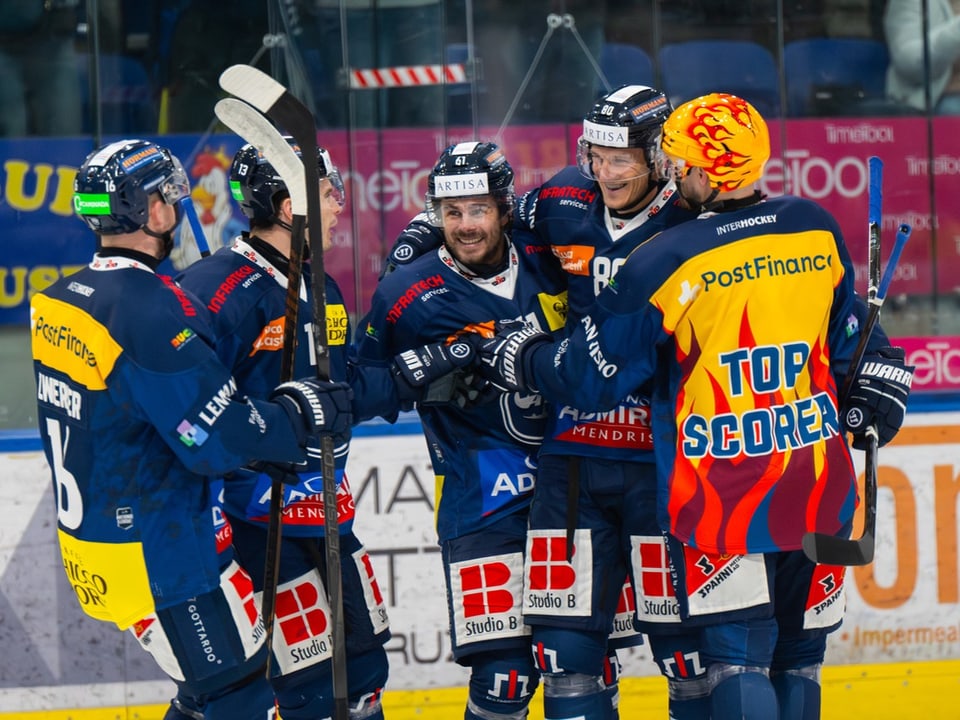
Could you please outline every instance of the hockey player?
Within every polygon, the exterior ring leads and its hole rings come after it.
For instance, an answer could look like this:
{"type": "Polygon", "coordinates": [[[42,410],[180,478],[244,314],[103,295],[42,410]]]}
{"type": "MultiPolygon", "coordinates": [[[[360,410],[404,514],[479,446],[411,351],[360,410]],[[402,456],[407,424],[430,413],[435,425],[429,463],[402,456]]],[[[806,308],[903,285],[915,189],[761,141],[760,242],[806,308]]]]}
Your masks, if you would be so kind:
{"type": "MultiPolygon", "coordinates": [[[[697,632],[680,627],[676,604],[666,586],[637,582],[640,572],[666,577],[666,564],[642,565],[652,558],[666,558],[654,510],[656,485],[647,393],[634,391],[609,414],[585,412],[570,404],[552,405],[550,425],[540,453],[536,501],[531,509],[526,598],[537,598],[523,609],[526,621],[533,626],[534,653],[543,670],[546,720],[584,714],[587,720],[607,719],[609,711],[602,690],[615,658],[605,651],[620,591],[616,577],[632,577],[640,627],[647,633],[655,661],[668,682],[671,718],[689,720],[704,718],[708,692],[705,673],[697,655],[697,632]],[[555,591],[532,586],[534,548],[565,544],[573,532],[573,562],[563,570],[575,575],[576,607],[564,602],[557,608],[555,591]]],[[[627,86],[602,97],[585,116],[575,166],[566,168],[519,200],[514,226],[533,233],[537,241],[558,257],[566,274],[569,292],[568,328],[575,327],[633,249],[667,227],[694,217],[679,200],[672,177],[660,175],[660,131],[671,109],[664,93],[645,86],[627,86]]],[[[432,243],[433,226],[423,214],[410,223],[388,257],[387,272],[408,262],[432,243]]]]}
{"type": "MultiPolygon", "coordinates": [[[[455,661],[471,668],[466,720],[521,720],[540,679],[531,655],[529,633],[521,617],[522,572],[528,513],[537,471],[536,454],[545,429],[546,411],[539,395],[522,392],[501,396],[498,401],[462,406],[424,402],[418,408],[437,481],[437,526],[446,580],[451,640],[455,661]]],[[[357,347],[361,362],[386,363],[398,353],[433,343],[446,343],[474,329],[491,328],[499,318],[522,318],[548,333],[563,328],[566,314],[565,277],[547,249],[508,234],[514,203],[513,171],[497,144],[486,142],[465,142],[445,148],[429,177],[425,211],[444,234],[443,246],[388,274],[378,286],[357,347]]],[[[451,342],[449,353],[470,352],[468,343],[451,342]]]]}
{"type": "MultiPolygon", "coordinates": [[[[212,313],[219,355],[233,370],[240,390],[254,396],[264,393],[281,371],[288,257],[290,252],[292,211],[288,189],[269,161],[248,143],[236,153],[229,173],[232,190],[250,224],[250,230],[235,239],[232,245],[189,267],[180,278],[183,285],[194,292],[212,313]]],[[[332,650],[329,640],[329,608],[325,586],[326,568],[323,533],[322,467],[319,448],[313,446],[309,463],[299,471],[299,482],[286,485],[277,607],[277,630],[274,634],[274,683],[280,714],[286,720],[311,720],[333,715],[331,684],[332,650]],[[321,612],[325,621],[294,622],[308,613],[321,612]],[[283,609],[295,607],[296,611],[287,623],[283,609]],[[314,605],[302,606],[308,596],[314,605]]],[[[388,661],[383,645],[390,637],[386,609],[365,549],[353,531],[354,502],[345,473],[349,434],[336,439],[336,465],[346,641],[348,692],[351,718],[382,718],[381,695],[388,676],[388,661]]],[[[350,325],[341,291],[332,277],[325,277],[327,335],[332,377],[346,379],[353,387],[354,421],[381,415],[393,420],[402,406],[420,398],[419,386],[407,385],[393,368],[364,369],[350,362],[350,325]]],[[[266,473],[237,473],[225,483],[225,505],[240,558],[254,573],[254,588],[261,591],[271,479],[266,473]]],[[[330,249],[332,232],[346,200],[341,178],[326,149],[320,149],[317,158],[322,206],[323,251],[330,249]]],[[[301,320],[294,367],[296,375],[315,372],[310,321],[301,320]]],[[[312,291],[310,262],[305,263],[299,317],[311,317],[312,291]]],[[[453,368],[435,364],[430,370],[441,375],[453,368]]],[[[424,385],[433,375],[417,379],[424,385]]]]}
{"type": "Polygon", "coordinates": [[[180,221],[179,200],[189,194],[189,184],[179,161],[166,149],[145,140],[122,140],[97,149],[86,158],[75,177],[75,211],[98,236],[98,248],[90,265],[36,294],[31,300],[31,332],[41,436],[54,481],[60,546],[68,578],[86,614],[129,630],[178,687],[165,720],[267,720],[273,716],[273,694],[262,674],[266,655],[263,625],[254,605],[251,578],[236,560],[216,507],[217,495],[211,478],[257,459],[281,463],[305,461],[307,438],[317,432],[350,431],[349,387],[307,379],[264,390],[272,403],[245,397],[212,348],[205,308],[168,278],[154,272],[172,248],[172,233],[180,221]]]}
{"type": "MultiPolygon", "coordinates": [[[[551,403],[551,427],[541,449],[536,502],[531,510],[525,597],[535,599],[524,608],[526,622],[532,625],[534,652],[544,676],[544,703],[546,720],[582,716],[587,720],[606,720],[609,712],[601,691],[604,650],[618,595],[618,578],[630,576],[635,594],[636,618],[649,641],[654,659],[668,683],[671,719],[688,720],[704,717],[707,692],[703,669],[697,654],[698,633],[680,627],[675,602],[664,586],[642,581],[645,576],[667,577],[667,565],[650,560],[666,556],[654,512],[656,483],[647,389],[633,387],[609,413],[596,413],[572,403],[551,403]],[[552,558],[559,568],[569,559],[576,603],[555,603],[560,594],[552,587],[536,587],[537,547],[567,545],[568,558],[552,558]]],[[[679,200],[672,178],[660,174],[660,132],[671,107],[663,92],[644,86],[625,86],[600,99],[585,116],[577,150],[577,166],[564,169],[539,188],[524,195],[519,205],[518,223],[531,229],[556,254],[567,273],[570,309],[567,332],[588,313],[598,293],[611,281],[630,252],[665,228],[694,217],[679,200]]]]}
{"type": "Polygon", "coordinates": [[[881,445],[893,438],[903,421],[912,375],[900,348],[872,346],[843,408],[836,395],[858,340],[861,305],[853,290],[853,268],[836,221],[814,202],[790,196],[767,200],[755,188],[771,151],[765,122],[748,102],[731,95],[711,94],[685,104],[672,113],[663,128],[663,149],[673,161],[681,195],[704,210],[698,219],[666,231],[634,251],[559,353],[546,335],[527,329],[506,329],[482,351],[492,377],[511,391],[538,388],[548,397],[599,410],[614,407],[622,396],[654,379],[653,414],[659,487],[658,509],[675,567],[681,618],[705,620],[700,654],[708,669],[712,720],[747,719],[815,720],[820,710],[819,674],[828,635],[843,621],[842,568],[812,564],[799,548],[805,531],[849,535],[856,498],[856,478],[843,426],[861,443],[868,425],[876,426],[881,445]]]}

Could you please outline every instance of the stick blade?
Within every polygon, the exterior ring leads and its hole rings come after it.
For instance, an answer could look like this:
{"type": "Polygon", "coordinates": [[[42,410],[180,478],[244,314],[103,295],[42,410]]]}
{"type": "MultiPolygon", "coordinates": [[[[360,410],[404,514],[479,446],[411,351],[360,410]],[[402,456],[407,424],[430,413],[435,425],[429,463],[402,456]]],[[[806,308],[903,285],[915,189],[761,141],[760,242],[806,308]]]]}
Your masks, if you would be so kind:
{"type": "Polygon", "coordinates": [[[846,539],[825,534],[808,532],[802,537],[802,548],[807,558],[816,563],[822,564],[848,566],[860,566],[869,564],[873,561],[875,546],[873,532],[865,532],[860,539],[846,539]]]}
{"type": "Polygon", "coordinates": [[[250,65],[237,64],[229,67],[221,73],[219,80],[220,87],[228,93],[242,98],[262,112],[268,113],[279,100],[287,91],[285,87],[266,73],[250,65]]]}
{"type": "Polygon", "coordinates": [[[279,130],[275,128],[263,114],[254,107],[236,98],[222,98],[215,106],[215,113],[220,121],[247,142],[255,146],[268,160],[284,181],[291,199],[293,215],[305,216],[307,212],[307,197],[304,179],[304,167],[299,157],[279,130]]]}

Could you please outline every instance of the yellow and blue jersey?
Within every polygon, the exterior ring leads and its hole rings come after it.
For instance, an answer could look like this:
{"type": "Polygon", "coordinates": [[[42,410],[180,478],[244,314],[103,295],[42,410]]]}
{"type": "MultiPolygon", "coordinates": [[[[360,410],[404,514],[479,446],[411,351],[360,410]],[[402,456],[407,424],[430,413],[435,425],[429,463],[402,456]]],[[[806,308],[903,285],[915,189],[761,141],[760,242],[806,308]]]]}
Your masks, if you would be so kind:
{"type": "Polygon", "coordinates": [[[218,557],[216,499],[211,480],[252,460],[295,461],[305,456],[292,435],[288,414],[275,404],[251,401],[237,393],[236,381],[215,355],[205,309],[171,280],[152,271],[150,259],[128,253],[96,256],[91,264],[35,295],[31,302],[31,333],[41,440],[53,475],[60,542],[65,571],[86,614],[125,628],[153,612],[219,587],[223,557],[218,557]]]}
{"type": "Polygon", "coordinates": [[[610,409],[625,395],[653,381],[652,411],[658,479],[658,513],[662,526],[686,543],[712,553],[749,553],[799,549],[804,532],[838,533],[851,519],[856,500],[855,477],[838,410],[837,389],[859,336],[860,303],[853,290],[853,268],[836,221],[814,202],[784,196],[720,214],[709,213],[660,234],[635,250],[599,297],[596,307],[581,318],[564,353],[536,351],[532,360],[537,384],[545,394],[585,408],[610,409]]]}

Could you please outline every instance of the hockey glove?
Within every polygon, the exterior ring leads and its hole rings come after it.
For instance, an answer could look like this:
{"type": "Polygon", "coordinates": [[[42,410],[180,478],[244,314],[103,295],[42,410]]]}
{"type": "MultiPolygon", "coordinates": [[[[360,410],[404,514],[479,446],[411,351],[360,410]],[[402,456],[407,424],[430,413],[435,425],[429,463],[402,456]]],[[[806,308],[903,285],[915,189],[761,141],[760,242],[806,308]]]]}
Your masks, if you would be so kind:
{"type": "Polygon", "coordinates": [[[904,365],[904,348],[886,347],[868,355],[864,359],[843,410],[843,420],[846,428],[853,436],[853,447],[862,450],[867,448],[866,430],[871,424],[876,427],[878,435],[878,445],[882,446],[891,441],[903,423],[907,399],[911,389],[914,367],[904,365]]]}
{"type": "Polygon", "coordinates": [[[496,336],[473,341],[479,352],[481,363],[481,374],[495,386],[506,392],[538,392],[526,376],[527,372],[525,360],[530,350],[540,344],[552,342],[552,337],[521,320],[498,321],[495,325],[496,336]]]}
{"type": "Polygon", "coordinates": [[[444,240],[442,229],[425,221],[425,215],[421,214],[414,218],[398,237],[386,260],[380,279],[392,272],[399,266],[406,265],[420,257],[440,247],[444,240]]]}
{"type": "Polygon", "coordinates": [[[433,382],[427,387],[419,404],[421,406],[454,404],[463,409],[467,409],[485,404],[498,398],[502,393],[500,389],[496,387],[476,371],[464,370],[458,370],[433,382]]]}
{"type": "MultiPolygon", "coordinates": [[[[277,480],[288,485],[299,485],[307,477],[315,476],[316,472],[310,472],[310,458],[317,459],[322,457],[322,449],[319,435],[308,436],[304,449],[306,453],[306,460],[298,462],[262,461],[258,460],[251,463],[246,468],[236,472],[235,475],[241,476],[248,471],[265,474],[273,480],[277,480]]],[[[349,441],[349,434],[345,437],[337,437],[333,440],[338,444],[349,441]]]]}
{"type": "Polygon", "coordinates": [[[276,387],[269,398],[284,407],[290,417],[301,446],[305,447],[314,434],[332,434],[345,439],[349,439],[352,422],[352,390],[347,383],[320,380],[316,378],[303,378],[284,383],[276,387]]]}
{"type": "Polygon", "coordinates": [[[417,402],[423,399],[428,387],[433,383],[458,370],[467,367],[476,361],[475,349],[467,342],[458,340],[450,344],[442,343],[434,343],[405,351],[395,356],[391,365],[400,401],[417,402]]]}

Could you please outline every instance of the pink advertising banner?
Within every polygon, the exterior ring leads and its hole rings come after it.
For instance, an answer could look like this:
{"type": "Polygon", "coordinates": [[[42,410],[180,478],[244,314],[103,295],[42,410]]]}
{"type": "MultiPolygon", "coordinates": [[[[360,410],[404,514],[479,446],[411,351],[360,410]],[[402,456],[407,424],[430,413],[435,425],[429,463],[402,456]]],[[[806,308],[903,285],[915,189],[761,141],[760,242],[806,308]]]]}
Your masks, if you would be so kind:
{"type": "MultiPolygon", "coordinates": [[[[817,201],[837,218],[860,279],[867,261],[868,159],[875,154],[885,162],[882,231],[885,262],[900,223],[908,223],[913,231],[890,288],[891,296],[960,293],[960,212],[955,211],[953,199],[960,195],[960,135],[949,132],[951,118],[937,118],[932,124],[936,145],[931,183],[925,120],[914,118],[770,121],[772,152],[761,187],[769,196],[790,193],[817,201]],[[931,196],[940,215],[935,244],[931,218],[931,196]]],[[[326,143],[345,172],[350,202],[336,231],[337,243],[345,252],[331,253],[331,265],[349,297],[354,288],[364,306],[372,293],[383,257],[399,231],[421,209],[429,171],[442,149],[451,143],[475,138],[469,130],[447,133],[419,130],[362,131],[319,134],[321,143],[326,143]],[[351,237],[359,238],[358,266],[354,268],[351,237]],[[352,224],[357,223],[358,233],[351,234],[352,224]]],[[[517,194],[538,186],[560,168],[573,162],[579,125],[545,125],[508,128],[500,142],[516,173],[517,194]]],[[[493,138],[498,128],[481,127],[478,138],[493,138]]]]}
{"type": "Polygon", "coordinates": [[[913,390],[952,391],[960,391],[960,336],[941,336],[939,337],[898,337],[896,343],[904,347],[907,363],[915,366],[913,390]]]}
{"type": "MultiPolygon", "coordinates": [[[[325,260],[327,270],[337,278],[346,297],[352,298],[356,289],[365,309],[374,289],[385,256],[399,233],[416,214],[422,211],[429,173],[442,150],[452,143],[476,139],[471,131],[444,133],[419,130],[357,131],[348,136],[346,132],[320,133],[319,142],[327,148],[343,173],[348,203],[334,231],[334,248],[325,260]],[[357,266],[354,268],[353,237],[358,240],[357,266]],[[351,232],[355,223],[358,232],[351,232]]],[[[517,127],[505,130],[500,143],[515,172],[515,185],[518,194],[538,186],[570,162],[572,157],[567,142],[566,126],[561,125],[517,127]]],[[[494,138],[497,128],[481,128],[480,138],[494,138]]]]}
{"type": "MultiPolygon", "coordinates": [[[[868,159],[873,154],[884,160],[883,241],[887,257],[899,223],[912,225],[914,234],[901,260],[890,293],[894,296],[960,295],[960,213],[954,200],[960,195],[960,134],[953,132],[960,118],[936,118],[928,125],[923,117],[771,121],[770,128],[773,152],[760,187],[770,195],[790,193],[816,200],[836,216],[860,276],[866,264],[868,159]],[[928,126],[934,141],[928,149],[928,126]],[[934,229],[932,206],[939,219],[934,229]]],[[[329,148],[345,179],[349,201],[335,228],[334,246],[325,264],[342,286],[352,313],[363,314],[375,286],[384,256],[408,220],[421,211],[428,175],[439,153],[450,143],[475,138],[469,129],[422,129],[320,131],[319,141],[329,148]]],[[[7,231],[6,250],[0,258],[0,323],[26,323],[29,295],[89,259],[93,237],[72,215],[70,192],[77,166],[90,148],[83,139],[33,140],[0,141],[0,158],[5,158],[0,219],[7,231]]],[[[239,141],[234,135],[184,136],[158,138],[187,162],[199,207],[208,202],[209,225],[204,225],[211,247],[219,247],[245,225],[245,220],[230,200],[224,175],[239,141]]],[[[574,124],[517,126],[505,130],[500,142],[516,173],[518,194],[537,186],[573,160],[580,127],[574,124]]],[[[482,127],[477,137],[495,138],[498,128],[482,127]]],[[[917,334],[935,334],[924,327],[917,334]]]]}
{"type": "Polygon", "coordinates": [[[882,220],[882,240],[885,262],[900,223],[908,223],[913,230],[890,289],[891,294],[923,295],[956,293],[960,288],[960,214],[954,209],[960,186],[960,138],[952,131],[957,120],[937,117],[931,124],[935,141],[933,168],[928,160],[927,127],[923,118],[875,118],[867,120],[788,121],[775,135],[773,156],[762,186],[771,194],[791,193],[814,199],[834,214],[839,221],[860,278],[865,269],[867,254],[867,159],[874,154],[884,161],[882,220]],[[937,209],[939,223],[934,241],[931,206],[937,209]]]}

